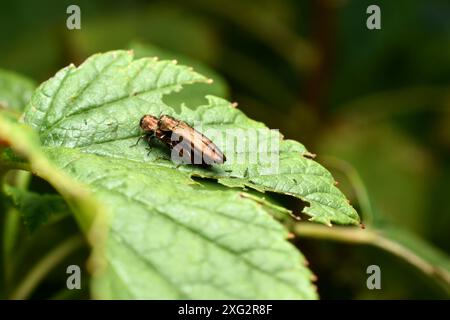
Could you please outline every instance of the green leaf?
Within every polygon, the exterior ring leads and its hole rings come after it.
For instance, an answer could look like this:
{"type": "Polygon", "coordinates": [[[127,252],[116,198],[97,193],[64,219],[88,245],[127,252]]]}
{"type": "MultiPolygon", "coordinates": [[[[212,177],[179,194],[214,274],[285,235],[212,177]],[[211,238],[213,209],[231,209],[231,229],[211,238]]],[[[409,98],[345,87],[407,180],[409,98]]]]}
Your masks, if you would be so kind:
{"type": "Polygon", "coordinates": [[[221,191],[196,185],[186,174],[172,169],[124,159],[116,159],[82,153],[78,150],[53,148],[48,153],[55,163],[69,171],[79,180],[90,185],[100,200],[112,207],[114,216],[109,234],[107,256],[109,264],[108,272],[94,281],[94,295],[103,298],[278,298],[314,298],[315,294],[310,282],[311,273],[304,265],[304,258],[285,240],[286,230],[267,213],[264,207],[235,190],[221,191]]]}
{"type": "Polygon", "coordinates": [[[138,121],[144,113],[159,113],[171,110],[161,102],[161,94],[180,89],[181,85],[207,79],[188,68],[165,61],[150,59],[133,60],[129,52],[118,51],[94,56],[78,68],[70,66],[42,85],[33,97],[24,119],[38,130],[47,154],[53,162],[83,183],[88,184],[101,202],[107,204],[111,211],[110,231],[107,244],[107,258],[110,265],[105,274],[94,279],[94,296],[104,298],[297,298],[310,299],[316,296],[311,280],[313,274],[304,266],[305,260],[296,249],[286,241],[287,231],[266,212],[274,209],[263,201],[255,201],[238,190],[224,190],[200,185],[189,178],[191,173],[173,169],[167,162],[137,161],[132,158],[134,154],[145,160],[147,151],[142,146],[130,148],[139,134],[138,121]]]}
{"type": "Polygon", "coordinates": [[[23,218],[25,225],[30,232],[33,232],[41,226],[51,221],[61,218],[66,215],[70,214],[70,210],[62,197],[56,194],[41,194],[6,185],[5,188],[5,193],[11,197],[15,205],[19,210],[23,218]]]}
{"type": "Polygon", "coordinates": [[[13,72],[7,71],[0,68],[0,109],[7,109],[17,111],[22,111],[26,105],[28,103],[35,88],[35,83],[29,79],[13,72]]]}
{"type": "Polygon", "coordinates": [[[312,275],[304,265],[304,259],[296,249],[286,241],[287,231],[267,213],[275,208],[263,200],[255,201],[255,195],[251,196],[237,188],[227,188],[194,182],[191,175],[218,179],[224,185],[247,186],[260,190],[268,190],[294,195],[308,202],[305,212],[320,222],[358,223],[358,216],[335,186],[331,175],[317,163],[305,157],[310,155],[301,144],[289,140],[281,142],[280,175],[260,176],[261,163],[217,166],[208,169],[190,166],[175,167],[163,148],[154,148],[148,153],[144,142],[131,149],[141,133],[138,124],[143,114],[170,114],[191,123],[199,120],[206,129],[260,129],[269,132],[264,125],[249,119],[225,100],[208,96],[209,104],[193,110],[183,107],[178,114],[161,100],[163,95],[180,90],[184,84],[208,82],[207,78],[187,67],[164,61],[146,58],[134,60],[131,52],[116,51],[92,56],[77,69],[72,65],[60,71],[36,91],[24,115],[24,120],[36,129],[51,161],[89,187],[101,202],[107,204],[110,211],[110,232],[108,237],[106,257],[109,263],[106,273],[95,278],[93,286],[95,297],[121,298],[314,298],[316,294],[311,282],[312,275]]]}
{"type": "MultiPolygon", "coordinates": [[[[131,159],[135,161],[163,166],[175,166],[169,159],[160,159],[163,155],[160,150],[155,148],[147,156],[147,151],[143,147],[129,148],[141,133],[138,125],[141,116],[148,113],[156,115],[165,114],[172,115],[189,123],[200,122],[204,130],[215,129],[224,131],[228,129],[261,129],[268,134],[268,129],[261,123],[251,120],[225,100],[208,96],[209,105],[199,107],[193,111],[184,107],[178,114],[161,101],[163,95],[181,89],[181,85],[199,82],[208,82],[206,78],[186,67],[177,65],[169,61],[156,61],[152,59],[143,59],[133,60],[131,52],[117,51],[101,55],[95,55],[78,68],[70,66],[57,73],[54,78],[43,84],[33,97],[24,119],[40,131],[41,141],[46,146],[78,147],[84,152],[118,158],[131,159]]],[[[303,212],[312,216],[312,220],[330,225],[332,222],[344,224],[359,224],[359,218],[356,212],[347,202],[346,198],[334,185],[334,181],[330,173],[316,162],[306,157],[311,155],[300,143],[290,140],[280,142],[280,169],[277,175],[261,175],[261,162],[252,166],[248,163],[218,167],[213,170],[206,170],[195,167],[187,167],[182,169],[191,174],[218,179],[222,183],[229,186],[248,186],[262,191],[266,190],[288,194],[299,198],[309,204],[303,212]]],[[[231,156],[230,152],[223,148],[227,157],[231,156]]]]}

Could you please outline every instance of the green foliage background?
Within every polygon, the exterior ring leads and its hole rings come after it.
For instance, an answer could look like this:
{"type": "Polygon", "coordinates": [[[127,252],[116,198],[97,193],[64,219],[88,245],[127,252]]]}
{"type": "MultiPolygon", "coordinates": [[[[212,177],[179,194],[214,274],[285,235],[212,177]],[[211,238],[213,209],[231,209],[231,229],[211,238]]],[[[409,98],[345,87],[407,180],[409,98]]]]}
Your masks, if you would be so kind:
{"type": "MultiPolygon", "coordinates": [[[[317,285],[321,298],[449,298],[448,267],[450,207],[446,197],[450,189],[450,6],[445,0],[359,1],[188,1],[131,1],[126,4],[107,1],[78,1],[82,14],[82,29],[70,31],[65,28],[67,1],[2,1],[0,13],[0,65],[7,77],[13,77],[19,89],[0,84],[0,93],[19,90],[25,94],[19,99],[3,95],[0,104],[22,107],[29,98],[34,84],[42,82],[70,63],[78,65],[93,53],[133,48],[137,57],[155,55],[165,59],[176,59],[182,64],[194,66],[196,71],[215,80],[214,85],[195,84],[190,93],[178,92],[162,99],[177,110],[187,94],[197,97],[189,108],[208,104],[203,93],[216,95],[239,103],[239,108],[251,118],[263,122],[271,128],[279,128],[286,138],[298,140],[319,156],[315,159],[330,170],[339,182],[339,186],[362,216],[367,232],[356,229],[308,225],[304,228],[290,221],[285,222],[298,236],[293,241],[309,261],[309,266],[318,277],[317,285]],[[366,7],[375,2],[382,8],[382,30],[370,31],[365,28],[366,7]],[[372,291],[366,288],[366,266],[378,264],[382,271],[382,290],[372,291]],[[393,244],[401,244],[426,261],[426,265],[412,262],[405,250],[393,254],[393,244]]],[[[30,234],[19,220],[1,218],[3,258],[13,254],[21,263],[10,271],[5,263],[5,287],[15,288],[43,256],[69,235],[80,233],[74,221],[66,218],[68,209],[64,203],[52,202],[56,191],[41,179],[33,177],[29,183],[31,191],[45,196],[55,214],[50,216],[56,221],[30,234]],[[18,225],[19,233],[13,236],[7,233],[11,225],[18,225]]],[[[47,275],[32,294],[33,298],[87,298],[90,290],[68,292],[63,289],[67,261],[85,266],[88,247],[69,238],[66,248],[77,247],[47,275]]],[[[273,201],[297,212],[300,204],[291,198],[273,195],[273,201]]],[[[18,198],[32,199],[33,195],[21,194],[20,190],[8,190],[18,198]]],[[[16,185],[27,184],[26,179],[18,175],[16,185]]],[[[3,210],[24,210],[7,208],[2,200],[3,210]]],[[[30,221],[27,225],[33,227],[36,222],[30,221]]]]}

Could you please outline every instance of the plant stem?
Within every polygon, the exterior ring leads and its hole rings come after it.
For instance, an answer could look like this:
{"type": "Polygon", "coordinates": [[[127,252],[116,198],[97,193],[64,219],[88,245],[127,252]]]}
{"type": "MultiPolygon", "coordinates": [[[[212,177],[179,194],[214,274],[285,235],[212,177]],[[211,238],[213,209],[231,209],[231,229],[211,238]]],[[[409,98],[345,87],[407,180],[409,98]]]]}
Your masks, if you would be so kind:
{"type": "Polygon", "coordinates": [[[361,209],[361,213],[364,223],[368,225],[372,223],[374,218],[371,201],[364,183],[361,177],[356,169],[348,162],[333,156],[320,156],[322,162],[328,167],[332,167],[342,172],[347,178],[353,189],[355,193],[356,197],[361,209]]]}
{"type": "Polygon", "coordinates": [[[15,248],[15,244],[19,234],[20,228],[20,215],[16,208],[8,208],[5,214],[5,217],[3,231],[3,258],[4,276],[4,280],[5,290],[7,291],[9,287],[11,279],[13,275],[14,263],[13,253],[15,248]]]}
{"type": "Polygon", "coordinates": [[[11,294],[9,299],[27,299],[33,291],[45,277],[49,271],[59,264],[62,261],[71,253],[82,245],[85,241],[79,236],[73,236],[60,244],[50,252],[35,265],[29,273],[25,276],[23,280],[11,294]]]}
{"type": "Polygon", "coordinates": [[[444,289],[450,292],[450,273],[443,268],[434,265],[420,256],[410,249],[400,243],[386,237],[381,230],[379,231],[368,228],[364,229],[359,229],[352,227],[334,227],[332,228],[312,223],[298,223],[294,225],[293,232],[300,237],[306,237],[318,239],[331,240],[355,244],[362,244],[374,246],[389,252],[403,259],[417,268],[427,275],[441,280],[439,284],[443,285],[444,289]]]}
{"type": "MultiPolygon", "coordinates": [[[[14,265],[15,261],[13,253],[15,249],[20,230],[20,213],[16,208],[12,207],[6,208],[3,230],[3,256],[4,278],[4,282],[5,292],[7,292],[10,285],[10,281],[13,276],[14,265]]],[[[14,186],[22,190],[27,190],[31,176],[30,172],[19,170],[15,170],[13,178],[12,182],[14,186]]],[[[3,175],[1,181],[1,188],[5,183],[5,175],[3,175]]],[[[6,197],[4,194],[2,188],[2,197],[6,197]]]]}
{"type": "Polygon", "coordinates": [[[28,171],[18,170],[14,178],[14,186],[22,190],[27,190],[32,176],[31,172],[28,171]]]}
{"type": "Polygon", "coordinates": [[[304,237],[338,241],[356,244],[371,244],[376,238],[374,233],[364,228],[364,230],[352,227],[342,227],[334,226],[331,228],[327,226],[323,226],[318,224],[312,223],[302,222],[304,223],[298,223],[294,225],[294,233],[299,236],[304,237]]]}

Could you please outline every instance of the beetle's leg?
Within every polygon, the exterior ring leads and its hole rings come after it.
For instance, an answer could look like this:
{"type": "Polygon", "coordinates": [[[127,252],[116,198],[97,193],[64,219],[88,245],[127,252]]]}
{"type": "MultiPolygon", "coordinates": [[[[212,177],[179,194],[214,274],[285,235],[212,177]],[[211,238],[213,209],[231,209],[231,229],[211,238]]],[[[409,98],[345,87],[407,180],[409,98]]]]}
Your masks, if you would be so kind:
{"type": "Polygon", "coordinates": [[[149,134],[145,133],[147,134],[144,134],[140,136],[139,137],[136,143],[135,144],[128,146],[131,147],[135,147],[139,144],[140,140],[147,136],[149,134]]]}
{"type": "Polygon", "coordinates": [[[146,139],[148,143],[146,147],[147,153],[147,157],[149,156],[152,149],[151,142],[152,144],[152,139],[155,139],[154,134],[150,134],[146,136],[146,139]]]}
{"type": "Polygon", "coordinates": [[[148,144],[147,148],[150,148],[151,150],[151,148],[150,144],[154,141],[152,140],[156,138],[154,134],[151,134],[147,136],[147,140],[148,144]]]}
{"type": "Polygon", "coordinates": [[[147,138],[148,144],[146,148],[148,152],[147,155],[148,157],[152,149],[151,144],[153,140],[154,139],[158,139],[154,133],[152,133],[148,135],[147,134],[147,138]]]}

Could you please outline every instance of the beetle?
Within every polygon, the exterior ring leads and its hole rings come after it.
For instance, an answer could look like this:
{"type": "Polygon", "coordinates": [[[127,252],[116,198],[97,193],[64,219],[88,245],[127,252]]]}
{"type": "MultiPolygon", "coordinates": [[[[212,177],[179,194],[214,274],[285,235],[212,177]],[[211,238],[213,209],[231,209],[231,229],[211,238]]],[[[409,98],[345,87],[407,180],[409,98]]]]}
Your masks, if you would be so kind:
{"type": "Polygon", "coordinates": [[[222,164],[227,160],[222,151],[207,137],[183,121],[176,119],[168,115],[162,115],[158,118],[152,115],[148,114],[142,117],[139,124],[141,128],[145,133],[146,140],[149,144],[152,138],[156,138],[170,148],[172,152],[172,159],[178,162],[203,165],[222,164]]]}

